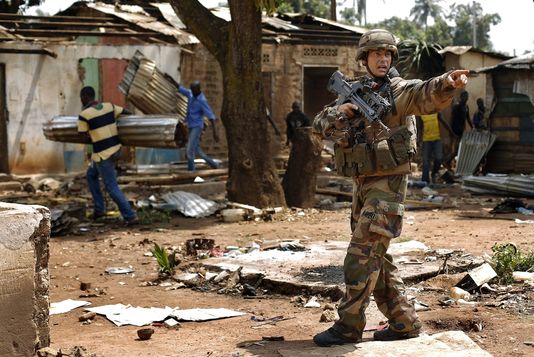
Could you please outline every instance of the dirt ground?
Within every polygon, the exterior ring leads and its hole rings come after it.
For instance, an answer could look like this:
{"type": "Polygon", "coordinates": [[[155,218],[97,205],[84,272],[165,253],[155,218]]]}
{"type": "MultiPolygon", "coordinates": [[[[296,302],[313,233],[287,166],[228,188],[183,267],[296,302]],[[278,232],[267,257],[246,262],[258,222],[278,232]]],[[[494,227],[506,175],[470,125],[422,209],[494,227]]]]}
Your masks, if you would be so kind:
{"type": "MultiPolygon", "coordinates": [[[[154,325],[155,333],[149,341],[139,341],[136,334],[138,327],[132,326],[117,327],[104,317],[98,315],[91,324],[82,324],[77,319],[84,312],[80,309],[50,317],[51,348],[67,350],[75,346],[83,346],[89,355],[110,356],[280,356],[277,350],[312,346],[311,336],[329,327],[331,323],[318,322],[323,309],[309,309],[291,301],[291,296],[268,295],[260,299],[252,299],[185,288],[173,290],[160,286],[143,286],[145,282],[157,280],[158,274],[155,259],[144,254],[152,248],[152,241],[164,246],[182,246],[186,240],[201,237],[214,239],[216,245],[223,247],[230,245],[243,246],[252,240],[264,246],[281,240],[298,239],[303,243],[330,240],[350,240],[349,208],[334,210],[305,210],[303,217],[288,211],[275,216],[273,221],[225,223],[216,217],[193,219],[175,215],[170,223],[124,228],[114,222],[93,228],[87,233],[50,238],[50,298],[52,302],[68,299],[80,299],[89,301],[95,306],[120,303],[146,307],[169,307],[192,308],[223,307],[246,312],[245,316],[205,322],[183,322],[177,330],[154,325]],[[126,275],[109,275],[104,272],[109,266],[129,266],[135,267],[135,273],[126,275]],[[91,283],[92,293],[97,289],[106,293],[95,297],[80,297],[84,292],[80,290],[80,282],[91,283]],[[252,317],[263,318],[282,316],[288,320],[260,326],[252,317]],[[265,336],[284,336],[284,341],[261,341],[265,336]]],[[[523,250],[533,249],[534,230],[532,225],[515,223],[512,218],[529,219],[525,216],[510,214],[500,216],[510,219],[480,219],[461,217],[467,215],[485,215],[501,198],[480,196],[470,196],[457,187],[446,192],[455,207],[446,209],[407,211],[401,240],[416,239],[435,249],[442,248],[461,249],[473,255],[491,255],[491,247],[496,243],[513,242],[523,250]]],[[[482,303],[476,306],[456,305],[442,308],[437,300],[447,293],[439,289],[439,278],[434,278],[434,288],[417,293],[417,300],[427,302],[431,310],[419,313],[427,333],[449,330],[463,330],[482,348],[496,356],[534,356],[534,346],[524,342],[534,342],[533,289],[527,289],[523,296],[523,305],[529,313],[516,309],[486,306],[482,303]]],[[[385,317],[372,313],[368,318],[368,325],[377,325],[385,317]]],[[[364,337],[372,337],[369,331],[364,337]]]]}

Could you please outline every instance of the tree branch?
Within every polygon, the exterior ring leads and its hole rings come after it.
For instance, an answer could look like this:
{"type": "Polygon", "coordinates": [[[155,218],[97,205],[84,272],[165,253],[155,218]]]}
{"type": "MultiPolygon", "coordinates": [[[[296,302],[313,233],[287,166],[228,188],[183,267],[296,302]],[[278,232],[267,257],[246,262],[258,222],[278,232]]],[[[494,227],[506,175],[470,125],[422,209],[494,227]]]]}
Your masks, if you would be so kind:
{"type": "Polygon", "coordinates": [[[229,23],[226,21],[216,16],[209,10],[205,7],[197,0],[171,0],[171,5],[176,13],[184,23],[202,43],[220,62],[224,57],[226,46],[224,45],[227,41],[229,23]]]}

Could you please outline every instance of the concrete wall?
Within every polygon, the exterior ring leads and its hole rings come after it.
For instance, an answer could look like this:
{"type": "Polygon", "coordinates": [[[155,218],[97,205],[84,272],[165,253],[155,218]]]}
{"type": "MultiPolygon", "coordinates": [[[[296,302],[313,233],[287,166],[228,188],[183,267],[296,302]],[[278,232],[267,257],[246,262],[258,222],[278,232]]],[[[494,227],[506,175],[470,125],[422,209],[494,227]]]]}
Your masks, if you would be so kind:
{"type": "Polygon", "coordinates": [[[49,330],[48,326],[49,300],[48,241],[50,233],[50,215],[47,208],[40,206],[29,206],[4,203],[0,202],[0,356],[34,356],[37,349],[49,346],[49,330]]]}
{"type": "MultiPolygon", "coordinates": [[[[57,54],[56,58],[47,55],[25,54],[0,54],[0,63],[6,63],[6,76],[7,106],[9,111],[8,136],[9,159],[11,171],[18,174],[42,172],[49,173],[64,171],[63,153],[67,145],[71,145],[68,150],[72,150],[72,145],[48,141],[42,134],[42,123],[57,115],[77,115],[81,108],[79,92],[83,85],[79,70],[78,61],[85,58],[102,59],[130,59],[136,50],[140,50],[143,54],[157,63],[158,68],[179,79],[178,65],[180,60],[180,50],[178,46],[164,45],[98,45],[70,43],[66,44],[48,44],[46,48],[57,54]]],[[[5,43],[0,45],[6,47],[31,48],[27,44],[5,43]]]]}

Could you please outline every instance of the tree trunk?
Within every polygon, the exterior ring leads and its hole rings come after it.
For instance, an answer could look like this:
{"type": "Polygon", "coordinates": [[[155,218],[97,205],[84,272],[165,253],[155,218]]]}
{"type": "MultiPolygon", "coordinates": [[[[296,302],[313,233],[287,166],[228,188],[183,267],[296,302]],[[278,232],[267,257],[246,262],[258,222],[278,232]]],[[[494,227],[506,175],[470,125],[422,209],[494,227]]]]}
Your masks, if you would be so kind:
{"type": "Polygon", "coordinates": [[[316,136],[312,135],[312,127],[305,127],[295,129],[295,134],[292,140],[292,146],[288,163],[288,167],[283,180],[283,185],[286,201],[289,206],[305,208],[313,207],[315,203],[316,179],[317,173],[321,165],[321,159],[322,143],[316,136]]]}
{"type": "Polygon", "coordinates": [[[337,21],[337,12],[336,1],[338,0],[331,0],[330,3],[330,19],[333,21],[337,21]]]}
{"type": "Polygon", "coordinates": [[[195,0],[173,0],[171,4],[183,21],[217,59],[222,69],[224,95],[221,113],[221,119],[224,125],[228,144],[229,176],[227,183],[228,200],[261,207],[286,205],[271,150],[270,138],[265,111],[261,71],[261,10],[254,1],[243,1],[229,0],[232,22],[226,22],[216,17],[195,0]]]}

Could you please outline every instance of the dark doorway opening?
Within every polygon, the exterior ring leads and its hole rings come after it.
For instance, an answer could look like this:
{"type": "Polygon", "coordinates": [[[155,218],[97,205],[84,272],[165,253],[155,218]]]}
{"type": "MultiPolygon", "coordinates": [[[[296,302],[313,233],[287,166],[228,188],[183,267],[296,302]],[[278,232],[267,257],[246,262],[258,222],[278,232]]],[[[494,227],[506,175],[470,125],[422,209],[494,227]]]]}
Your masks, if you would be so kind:
{"type": "Polygon", "coordinates": [[[327,85],[331,75],[338,69],[335,67],[304,67],[303,84],[303,112],[312,120],[318,112],[322,111],[324,106],[336,99],[335,95],[327,91],[327,85]]]}

